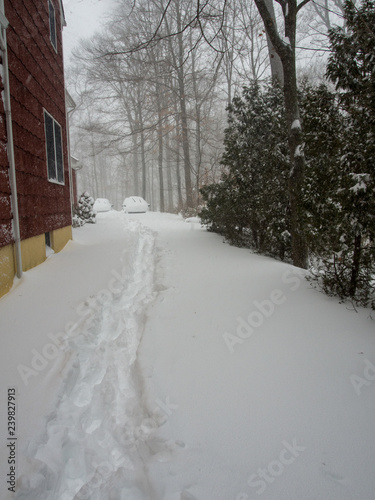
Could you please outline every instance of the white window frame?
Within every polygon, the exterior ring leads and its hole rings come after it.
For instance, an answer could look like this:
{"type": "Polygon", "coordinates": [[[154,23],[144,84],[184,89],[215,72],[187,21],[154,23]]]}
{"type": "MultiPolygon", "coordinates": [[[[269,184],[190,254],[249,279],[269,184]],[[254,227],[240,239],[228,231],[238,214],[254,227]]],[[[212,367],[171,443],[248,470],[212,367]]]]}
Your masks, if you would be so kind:
{"type": "Polygon", "coordinates": [[[61,185],[65,185],[64,159],[63,150],[63,140],[62,127],[49,112],[44,109],[44,123],[46,147],[46,156],[47,176],[49,181],[61,185]],[[52,124],[52,129],[47,129],[47,120],[52,124]],[[53,142],[51,144],[51,138],[53,142]]]}
{"type": "Polygon", "coordinates": [[[56,13],[55,8],[51,0],[48,0],[49,25],[50,31],[50,40],[53,47],[57,54],[57,30],[56,17],[56,13]]]}

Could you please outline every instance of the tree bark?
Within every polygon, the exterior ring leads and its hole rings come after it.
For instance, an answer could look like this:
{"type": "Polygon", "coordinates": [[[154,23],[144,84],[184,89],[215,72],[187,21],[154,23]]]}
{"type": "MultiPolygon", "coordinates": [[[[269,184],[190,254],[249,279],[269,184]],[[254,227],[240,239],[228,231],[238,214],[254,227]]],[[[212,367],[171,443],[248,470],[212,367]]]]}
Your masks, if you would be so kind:
{"type": "Polygon", "coordinates": [[[355,237],[354,243],[353,262],[352,260],[351,278],[350,282],[349,293],[350,297],[354,297],[357,289],[360,269],[361,250],[361,246],[362,238],[361,234],[357,234],[355,237]]]}
{"type": "Polygon", "coordinates": [[[124,106],[126,110],[129,125],[131,132],[132,144],[133,170],[133,177],[134,193],[139,196],[139,177],[138,172],[139,168],[138,163],[138,131],[136,130],[135,121],[133,118],[131,111],[130,106],[128,106],[126,98],[124,94],[122,94],[123,98],[124,106]]]}
{"type": "Polygon", "coordinates": [[[141,156],[142,174],[142,196],[145,200],[147,197],[147,170],[145,150],[145,143],[144,130],[143,117],[142,104],[139,100],[137,109],[138,113],[138,121],[140,133],[141,156]]]}
{"type": "Polygon", "coordinates": [[[292,257],[295,266],[303,268],[307,267],[308,254],[302,215],[302,189],[304,180],[305,160],[303,149],[303,138],[298,99],[296,71],[295,45],[297,14],[299,10],[308,0],[304,0],[298,7],[296,0],[288,0],[280,2],[283,8],[285,23],[285,38],[279,35],[275,22],[270,13],[266,4],[267,0],[254,0],[264,23],[266,31],[272,43],[282,62],[284,81],[283,91],[288,132],[289,156],[290,160],[289,193],[292,257]]]}
{"type": "Polygon", "coordinates": [[[161,105],[160,100],[160,90],[157,85],[157,94],[156,98],[157,102],[158,118],[157,132],[158,142],[158,163],[159,185],[159,201],[160,211],[165,212],[164,188],[163,169],[163,121],[161,105]]]}
{"type": "MultiPolygon", "coordinates": [[[[186,195],[186,207],[193,207],[193,200],[191,174],[190,148],[189,143],[189,137],[187,113],[185,91],[185,87],[184,76],[182,66],[178,72],[179,100],[180,104],[181,120],[181,129],[182,145],[184,160],[185,187],[186,195]]],[[[183,60],[183,56],[180,59],[181,63],[183,60]]]]}
{"type": "MultiPolygon", "coordinates": [[[[270,64],[271,70],[272,80],[278,80],[281,85],[285,84],[284,83],[284,76],[283,67],[281,59],[274,46],[267,32],[267,42],[270,64]]],[[[274,8],[273,4],[273,0],[264,0],[267,8],[273,21],[276,27],[276,20],[274,8]]]]}
{"type": "Polygon", "coordinates": [[[195,172],[194,170],[195,178],[196,203],[199,204],[199,195],[200,173],[202,160],[201,143],[201,100],[199,94],[197,78],[195,54],[195,50],[192,50],[192,81],[195,104],[195,172]]]}
{"type": "MultiPolygon", "coordinates": [[[[194,205],[192,188],[191,173],[190,148],[189,140],[188,119],[186,102],[185,79],[184,63],[185,59],[183,35],[182,28],[181,9],[179,1],[175,1],[177,28],[177,58],[172,45],[171,38],[169,38],[170,51],[177,76],[178,91],[180,114],[181,135],[182,143],[185,180],[186,204],[187,207],[193,207],[194,205]]],[[[169,25],[165,19],[168,34],[171,35],[171,31],[169,25]]]]}
{"type": "Polygon", "coordinates": [[[178,210],[182,210],[183,206],[182,187],[181,179],[180,164],[180,118],[177,114],[176,117],[176,171],[177,188],[178,200],[178,204],[177,206],[178,210]]]}
{"type": "Polygon", "coordinates": [[[173,190],[171,157],[170,134],[168,133],[166,137],[166,157],[167,179],[167,187],[168,205],[167,209],[169,213],[173,213],[174,206],[173,199],[173,190]]]}

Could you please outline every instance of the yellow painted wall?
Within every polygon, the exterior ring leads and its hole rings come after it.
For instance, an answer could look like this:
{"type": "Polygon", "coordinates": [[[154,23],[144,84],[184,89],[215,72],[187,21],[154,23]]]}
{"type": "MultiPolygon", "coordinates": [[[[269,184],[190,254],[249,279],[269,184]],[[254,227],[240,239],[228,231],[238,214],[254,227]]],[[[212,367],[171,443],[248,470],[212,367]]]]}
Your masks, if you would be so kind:
{"type": "Polygon", "coordinates": [[[54,251],[57,252],[61,251],[64,248],[68,241],[72,239],[72,227],[70,226],[66,226],[66,227],[52,231],[51,231],[50,235],[51,239],[51,246],[54,251]]]}
{"type": "Polygon", "coordinates": [[[40,264],[46,260],[45,235],[44,234],[26,239],[21,241],[22,266],[24,272],[40,264]]]}
{"type": "Polygon", "coordinates": [[[12,286],[15,273],[15,260],[14,256],[13,245],[9,245],[0,248],[0,298],[4,295],[9,291],[12,286]]]}
{"type": "MultiPolygon", "coordinates": [[[[40,264],[46,260],[46,252],[45,235],[43,234],[21,241],[22,266],[24,272],[40,264]]],[[[13,285],[13,280],[16,272],[16,268],[14,250],[14,245],[8,245],[0,248],[0,297],[7,293],[13,285]]],[[[51,231],[51,246],[54,251],[58,252],[62,250],[68,241],[72,239],[72,227],[68,226],[57,230],[51,231]]]]}

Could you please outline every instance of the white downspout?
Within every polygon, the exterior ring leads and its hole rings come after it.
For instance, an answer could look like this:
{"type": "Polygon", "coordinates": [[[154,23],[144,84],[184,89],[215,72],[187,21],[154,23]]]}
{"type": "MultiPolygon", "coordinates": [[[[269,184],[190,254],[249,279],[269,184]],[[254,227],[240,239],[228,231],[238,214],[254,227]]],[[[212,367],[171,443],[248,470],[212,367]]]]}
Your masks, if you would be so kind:
{"type": "Polygon", "coordinates": [[[4,9],[4,0],[0,0],[0,23],[1,27],[0,42],[0,48],[2,52],[3,74],[2,76],[4,89],[4,94],[3,98],[7,132],[7,150],[9,165],[9,175],[11,194],[11,202],[13,217],[13,229],[15,244],[16,268],[16,274],[18,278],[22,278],[22,266],[21,243],[18,204],[16,176],[14,149],[12,121],[10,95],[8,59],[6,32],[9,23],[5,16],[4,9]]]}

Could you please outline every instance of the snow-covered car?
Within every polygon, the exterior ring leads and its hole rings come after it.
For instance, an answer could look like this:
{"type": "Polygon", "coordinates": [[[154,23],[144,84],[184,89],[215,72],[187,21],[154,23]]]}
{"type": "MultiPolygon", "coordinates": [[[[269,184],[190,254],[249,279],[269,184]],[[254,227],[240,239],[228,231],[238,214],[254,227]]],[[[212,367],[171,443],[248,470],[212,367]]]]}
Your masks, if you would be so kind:
{"type": "Polygon", "coordinates": [[[97,212],[95,213],[102,212],[106,212],[111,210],[112,209],[112,205],[108,199],[102,198],[97,198],[94,203],[93,207],[93,211],[97,212]]]}
{"type": "Polygon", "coordinates": [[[126,197],[125,199],[122,206],[123,211],[127,213],[144,213],[148,211],[150,206],[142,197],[136,196],[126,197]]]}

